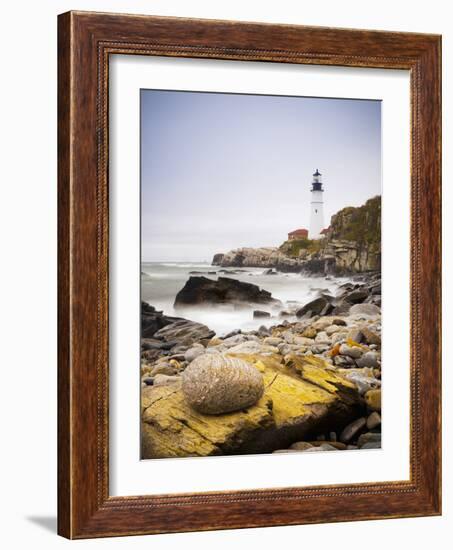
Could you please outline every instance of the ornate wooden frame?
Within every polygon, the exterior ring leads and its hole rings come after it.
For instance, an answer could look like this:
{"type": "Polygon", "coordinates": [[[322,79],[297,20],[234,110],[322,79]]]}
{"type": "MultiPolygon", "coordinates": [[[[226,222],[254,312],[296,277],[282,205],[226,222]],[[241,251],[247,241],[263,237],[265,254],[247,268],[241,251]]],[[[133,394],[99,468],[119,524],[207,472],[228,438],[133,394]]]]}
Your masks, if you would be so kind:
{"type": "Polygon", "coordinates": [[[386,518],[441,514],[440,366],[441,226],[441,37],[436,35],[325,28],[80,12],[70,12],[59,16],[59,96],[58,113],[59,257],[58,438],[58,532],[67,538],[77,538],[386,518]],[[410,70],[411,92],[411,420],[410,481],[152,496],[110,497],[108,487],[108,77],[110,53],[188,57],[398,69],[410,70]]]}

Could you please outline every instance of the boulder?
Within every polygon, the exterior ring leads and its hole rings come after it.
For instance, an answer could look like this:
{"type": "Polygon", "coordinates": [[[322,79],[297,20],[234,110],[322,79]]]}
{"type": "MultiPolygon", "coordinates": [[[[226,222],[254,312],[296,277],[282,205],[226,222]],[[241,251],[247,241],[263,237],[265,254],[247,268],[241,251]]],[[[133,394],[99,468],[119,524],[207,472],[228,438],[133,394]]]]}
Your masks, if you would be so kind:
{"type": "Polygon", "coordinates": [[[368,292],[364,289],[358,289],[351,292],[350,292],[345,295],[345,299],[350,303],[354,304],[358,303],[362,303],[368,296],[368,292]]]}
{"type": "Polygon", "coordinates": [[[300,318],[305,316],[312,317],[315,315],[324,315],[333,309],[330,300],[324,295],[308,303],[298,310],[296,312],[296,316],[300,318]]]}
{"type": "Polygon", "coordinates": [[[236,354],[237,358],[242,359],[261,373],[264,383],[264,393],[257,403],[244,410],[217,415],[207,415],[196,411],[184,397],[180,383],[156,387],[150,386],[142,389],[142,458],[205,456],[228,454],[266,453],[287,448],[294,443],[330,430],[340,430],[363,410],[363,404],[354,385],[328,369],[327,363],[322,358],[294,356],[285,364],[280,355],[236,354]]]}
{"type": "Polygon", "coordinates": [[[227,304],[241,303],[250,304],[273,304],[278,305],[281,303],[272,297],[271,293],[253,284],[226,277],[219,277],[216,281],[205,277],[191,276],[181,290],[177,293],[174,306],[179,307],[198,305],[227,304]]]}
{"type": "Polygon", "coordinates": [[[247,408],[255,404],[261,397],[264,391],[263,377],[259,371],[244,360],[218,354],[216,355],[203,355],[194,360],[184,371],[182,377],[182,390],[186,400],[193,409],[205,414],[222,414],[247,408]]]}
{"type": "Polygon", "coordinates": [[[167,325],[155,333],[153,337],[167,341],[173,341],[179,344],[189,347],[201,340],[211,339],[215,334],[215,332],[209,329],[206,325],[192,321],[182,319],[167,325]]]}
{"type": "Polygon", "coordinates": [[[142,338],[147,338],[151,339],[158,330],[180,319],[176,317],[165,316],[162,311],[158,311],[152,306],[145,302],[141,302],[141,332],[142,338]]]}
{"type": "Polygon", "coordinates": [[[213,256],[212,265],[215,266],[220,266],[224,257],[224,254],[222,253],[218,253],[213,256]]]}

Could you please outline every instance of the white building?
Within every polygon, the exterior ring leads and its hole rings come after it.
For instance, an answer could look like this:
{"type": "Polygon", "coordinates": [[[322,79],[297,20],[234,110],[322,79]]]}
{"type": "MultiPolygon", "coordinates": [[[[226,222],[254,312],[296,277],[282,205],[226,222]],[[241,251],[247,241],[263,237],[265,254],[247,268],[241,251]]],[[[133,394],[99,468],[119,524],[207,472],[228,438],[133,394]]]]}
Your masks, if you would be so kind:
{"type": "Polygon", "coordinates": [[[324,228],[323,195],[324,191],[322,185],[321,173],[316,168],[316,172],[313,175],[311,194],[311,209],[309,231],[308,239],[319,239],[323,237],[322,232],[324,228]]]}

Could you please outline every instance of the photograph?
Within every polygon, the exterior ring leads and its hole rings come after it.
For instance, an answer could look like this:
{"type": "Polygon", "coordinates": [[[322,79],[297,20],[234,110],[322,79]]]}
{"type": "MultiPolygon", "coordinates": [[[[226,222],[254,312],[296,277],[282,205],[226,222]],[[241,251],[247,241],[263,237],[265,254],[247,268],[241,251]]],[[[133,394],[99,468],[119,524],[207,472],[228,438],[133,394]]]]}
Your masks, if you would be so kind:
{"type": "Polygon", "coordinates": [[[381,176],[381,101],[373,100],[140,89],[141,248],[141,459],[301,452],[358,451],[381,448],[381,176]]]}

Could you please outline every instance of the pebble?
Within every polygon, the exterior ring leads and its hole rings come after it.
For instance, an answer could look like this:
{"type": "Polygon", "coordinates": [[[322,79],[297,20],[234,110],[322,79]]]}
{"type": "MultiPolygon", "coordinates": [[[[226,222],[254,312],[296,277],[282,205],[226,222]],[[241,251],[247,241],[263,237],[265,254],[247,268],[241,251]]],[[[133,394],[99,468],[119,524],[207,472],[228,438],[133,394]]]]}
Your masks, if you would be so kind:
{"type": "Polygon", "coordinates": [[[371,430],[381,425],[381,418],[378,412],[375,411],[371,413],[367,419],[367,428],[371,430]]]}
{"type": "Polygon", "coordinates": [[[294,343],[294,334],[290,331],[287,331],[283,332],[282,335],[281,335],[287,343],[292,344],[294,343]]]}
{"type": "Polygon", "coordinates": [[[313,345],[314,341],[313,339],[308,338],[301,336],[295,336],[292,343],[303,346],[308,346],[313,345]]]}
{"type": "Polygon", "coordinates": [[[360,367],[374,367],[378,366],[378,354],[374,351],[369,351],[365,353],[357,360],[357,366],[360,367]]]}
{"type": "Polygon", "coordinates": [[[348,356],[353,358],[356,359],[361,357],[364,351],[360,348],[355,346],[349,346],[346,344],[342,344],[340,347],[339,353],[342,355],[348,356]]]}
{"type": "Polygon", "coordinates": [[[354,437],[357,434],[366,426],[366,418],[360,417],[348,425],[344,428],[340,435],[339,440],[344,443],[349,443],[354,437]]]}
{"type": "Polygon", "coordinates": [[[315,338],[317,334],[317,330],[316,329],[312,327],[308,327],[302,332],[302,336],[306,338],[311,338],[311,339],[315,338]]]}
{"type": "Polygon", "coordinates": [[[348,368],[346,367],[352,366],[354,365],[354,361],[351,357],[338,355],[334,357],[334,364],[338,366],[348,368]]]}
{"type": "Polygon", "coordinates": [[[282,339],[277,337],[266,337],[265,339],[264,337],[263,343],[272,346],[278,346],[281,342],[282,344],[282,339]]]}
{"type": "Polygon", "coordinates": [[[334,324],[325,329],[326,334],[330,336],[337,332],[341,330],[341,327],[338,326],[334,324]]]}
{"type": "Polygon", "coordinates": [[[360,304],[356,304],[351,307],[349,311],[351,315],[362,315],[373,316],[381,314],[381,308],[373,304],[365,303],[360,304]]]}
{"type": "Polygon", "coordinates": [[[337,326],[347,326],[347,322],[344,319],[340,318],[333,318],[332,321],[333,324],[337,326]]]}
{"type": "Polygon", "coordinates": [[[381,433],[368,432],[363,434],[359,437],[359,438],[357,442],[358,447],[361,448],[366,444],[371,443],[377,443],[381,444],[381,433]]]}
{"type": "Polygon", "coordinates": [[[337,332],[332,335],[331,340],[332,344],[335,344],[345,340],[346,336],[346,335],[342,330],[341,332],[337,332]]]}
{"type": "Polygon", "coordinates": [[[304,451],[313,447],[310,443],[302,441],[298,442],[296,442],[292,444],[289,448],[292,450],[304,451]]]}
{"type": "Polygon", "coordinates": [[[363,334],[364,339],[367,344],[381,345],[381,337],[376,333],[366,327],[362,327],[361,329],[361,333],[363,334]]]}
{"type": "Polygon", "coordinates": [[[162,363],[164,364],[159,364],[154,367],[150,372],[150,376],[154,377],[159,374],[171,376],[175,374],[176,374],[176,370],[174,367],[167,363],[162,363]]]}
{"type": "Polygon", "coordinates": [[[377,389],[373,389],[375,390],[369,390],[365,395],[365,400],[366,402],[368,407],[373,411],[381,411],[381,390],[377,389]]]}
{"type": "Polygon", "coordinates": [[[324,331],[320,331],[317,335],[315,339],[315,342],[318,343],[330,344],[330,339],[326,332],[324,331]]]}
{"type": "Polygon", "coordinates": [[[347,373],[346,372],[345,377],[356,384],[356,385],[361,396],[366,393],[370,390],[375,388],[381,383],[373,377],[366,376],[356,371],[353,372],[347,373]]]}
{"type": "Polygon", "coordinates": [[[375,442],[370,442],[365,444],[360,448],[363,449],[381,449],[381,443],[375,442]]]}
{"type": "Polygon", "coordinates": [[[347,335],[347,339],[349,339],[357,343],[361,343],[362,339],[362,332],[358,328],[354,328],[350,330],[347,335]]]}
{"type": "Polygon", "coordinates": [[[191,362],[199,356],[205,353],[205,348],[202,346],[198,346],[190,348],[185,352],[184,357],[184,358],[187,362],[191,362]]]}
{"type": "Polygon", "coordinates": [[[333,446],[328,443],[322,443],[324,444],[318,446],[314,446],[310,448],[305,450],[305,452],[310,452],[329,451],[334,451],[338,450],[337,448],[333,446]]]}

